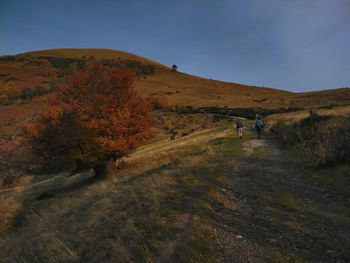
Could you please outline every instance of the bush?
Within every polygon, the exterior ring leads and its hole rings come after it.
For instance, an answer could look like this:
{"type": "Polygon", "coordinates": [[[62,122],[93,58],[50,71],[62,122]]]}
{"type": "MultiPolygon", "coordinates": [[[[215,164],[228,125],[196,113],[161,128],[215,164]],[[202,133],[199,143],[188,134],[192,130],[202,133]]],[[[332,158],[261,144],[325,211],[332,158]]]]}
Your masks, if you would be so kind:
{"type": "Polygon", "coordinates": [[[167,109],[171,106],[170,104],[170,100],[168,96],[167,97],[163,91],[161,91],[156,95],[154,95],[150,96],[151,103],[153,110],[162,110],[167,109]]]}
{"type": "Polygon", "coordinates": [[[9,105],[10,103],[10,101],[7,95],[3,94],[1,94],[0,97],[0,105],[2,106],[9,105]]]}
{"type": "Polygon", "coordinates": [[[14,75],[11,75],[5,78],[5,82],[14,81],[19,80],[19,78],[18,77],[14,75]]]}
{"type": "Polygon", "coordinates": [[[33,98],[33,97],[37,96],[41,96],[52,91],[53,90],[52,87],[48,87],[46,88],[41,86],[37,86],[33,89],[29,88],[23,88],[20,93],[20,98],[24,100],[33,98]]]}
{"type": "Polygon", "coordinates": [[[24,144],[20,142],[11,140],[7,141],[3,140],[0,140],[0,188],[4,187],[9,186],[18,178],[29,170],[33,165],[33,160],[28,148],[24,144]]]}
{"type": "Polygon", "coordinates": [[[115,61],[112,59],[101,59],[101,63],[106,66],[116,68],[128,68],[134,70],[138,76],[141,75],[151,75],[155,73],[155,66],[153,65],[147,65],[140,63],[142,62],[131,60],[115,61]]]}
{"type": "Polygon", "coordinates": [[[85,61],[81,59],[71,58],[64,58],[48,56],[42,56],[37,58],[42,59],[46,59],[52,66],[52,67],[60,69],[68,70],[70,65],[73,64],[75,64],[78,69],[83,68],[85,64],[85,61]]]}
{"type": "Polygon", "coordinates": [[[271,128],[271,132],[275,134],[280,141],[284,144],[300,146],[304,151],[307,161],[318,166],[330,166],[350,161],[350,118],[342,117],[330,117],[320,116],[316,113],[312,112],[310,116],[298,122],[290,124],[286,124],[282,122],[278,123],[271,128]]]}

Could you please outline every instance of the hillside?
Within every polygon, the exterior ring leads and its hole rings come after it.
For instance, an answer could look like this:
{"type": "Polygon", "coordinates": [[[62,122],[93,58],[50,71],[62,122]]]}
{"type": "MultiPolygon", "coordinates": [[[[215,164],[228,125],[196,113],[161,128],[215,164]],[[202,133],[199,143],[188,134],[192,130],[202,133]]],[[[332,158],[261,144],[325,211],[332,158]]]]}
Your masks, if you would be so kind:
{"type": "Polygon", "coordinates": [[[270,139],[256,140],[253,132],[247,129],[242,140],[237,139],[232,129],[232,118],[219,119],[205,114],[158,113],[154,116],[160,133],[153,140],[122,160],[120,169],[111,169],[109,177],[101,181],[93,181],[91,171],[72,175],[66,172],[53,175],[26,175],[11,189],[0,190],[0,262],[224,262],[348,262],[350,256],[347,248],[349,244],[348,236],[350,224],[348,202],[348,164],[315,171],[299,158],[302,154],[277,145],[270,139]]]}
{"type": "Polygon", "coordinates": [[[294,93],[270,88],[250,86],[237,83],[231,83],[197,77],[181,72],[172,72],[170,68],[155,61],[126,52],[106,49],[53,49],[47,50],[30,52],[16,55],[0,57],[0,105],[9,105],[21,102],[30,103],[32,98],[51,92],[55,85],[67,78],[77,69],[94,60],[98,60],[107,65],[114,67],[130,67],[137,71],[136,89],[142,96],[154,95],[163,92],[169,100],[172,105],[200,107],[257,108],[275,109],[280,108],[306,108],[333,105],[342,105],[350,103],[350,88],[325,91],[304,93],[294,93]]]}
{"type": "MultiPolygon", "coordinates": [[[[172,72],[170,68],[148,59],[120,51],[93,49],[60,49],[33,52],[12,56],[0,57],[0,178],[0,262],[264,262],[349,262],[350,255],[348,251],[350,226],[349,193],[349,161],[336,155],[332,166],[312,166],[309,152],[320,158],[324,152],[334,153],[335,146],[348,151],[344,155],[347,159],[350,153],[345,146],[349,141],[350,117],[350,89],[342,89],[298,94],[285,91],[205,79],[180,72],[172,72]],[[91,166],[81,171],[71,170],[65,165],[61,171],[37,171],[37,166],[46,149],[40,150],[38,157],[32,156],[31,145],[27,145],[23,124],[30,122],[45,108],[57,85],[69,79],[76,70],[96,60],[111,67],[129,67],[136,71],[136,90],[143,96],[164,94],[173,106],[170,110],[156,109],[151,112],[154,136],[122,158],[108,163],[106,177],[97,179],[91,166]],[[238,139],[233,128],[238,117],[196,110],[192,107],[210,107],[214,110],[225,110],[251,111],[254,115],[258,107],[265,108],[268,116],[263,116],[266,128],[262,139],[256,139],[254,120],[239,117],[244,124],[243,139],[238,139]],[[310,126],[293,123],[310,115],[309,108],[320,107],[318,112],[326,125],[309,122],[310,126]],[[333,146],[305,152],[308,140],[298,141],[311,135],[319,139],[318,147],[333,146]],[[283,143],[282,139],[301,143],[295,145],[283,143]]],[[[56,143],[52,136],[48,136],[48,145],[56,143]]],[[[89,150],[95,157],[99,151],[89,150]]],[[[79,132],[75,140],[84,134],[79,132]]],[[[60,145],[59,150],[67,155],[60,145]]],[[[115,104],[115,97],[109,101],[115,104]]]]}

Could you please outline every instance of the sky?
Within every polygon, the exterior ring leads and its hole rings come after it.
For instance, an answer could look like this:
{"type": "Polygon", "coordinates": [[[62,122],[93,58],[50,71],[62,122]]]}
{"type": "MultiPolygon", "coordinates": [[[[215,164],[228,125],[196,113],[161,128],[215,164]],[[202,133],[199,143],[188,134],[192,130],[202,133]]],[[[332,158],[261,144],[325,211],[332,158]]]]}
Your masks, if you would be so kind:
{"type": "Polygon", "coordinates": [[[282,89],[297,92],[345,87],[350,87],[350,0],[171,0],[4,0],[0,0],[0,55],[9,55],[36,50],[56,48],[109,48],[131,52],[152,59],[169,66],[176,63],[180,71],[213,79],[282,89]]]}

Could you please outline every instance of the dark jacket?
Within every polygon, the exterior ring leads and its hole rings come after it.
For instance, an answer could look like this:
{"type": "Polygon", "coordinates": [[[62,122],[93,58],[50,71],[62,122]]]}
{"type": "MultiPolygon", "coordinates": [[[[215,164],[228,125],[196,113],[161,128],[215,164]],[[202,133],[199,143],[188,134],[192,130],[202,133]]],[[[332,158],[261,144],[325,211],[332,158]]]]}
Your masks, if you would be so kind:
{"type": "Polygon", "coordinates": [[[236,129],[243,128],[243,123],[240,121],[239,120],[236,124],[236,129]]]}

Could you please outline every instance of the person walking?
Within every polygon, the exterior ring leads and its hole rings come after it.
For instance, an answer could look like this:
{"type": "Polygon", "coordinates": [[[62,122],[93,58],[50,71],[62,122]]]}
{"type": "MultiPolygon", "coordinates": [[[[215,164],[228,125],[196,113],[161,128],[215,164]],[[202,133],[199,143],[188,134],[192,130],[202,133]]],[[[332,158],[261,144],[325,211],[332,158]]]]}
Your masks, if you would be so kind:
{"type": "Polygon", "coordinates": [[[258,115],[256,118],[255,126],[257,134],[257,138],[260,139],[262,134],[262,131],[264,127],[264,124],[260,117],[258,115]]]}
{"type": "Polygon", "coordinates": [[[242,139],[243,133],[243,122],[239,119],[236,123],[236,127],[237,135],[239,139],[242,139]]]}

